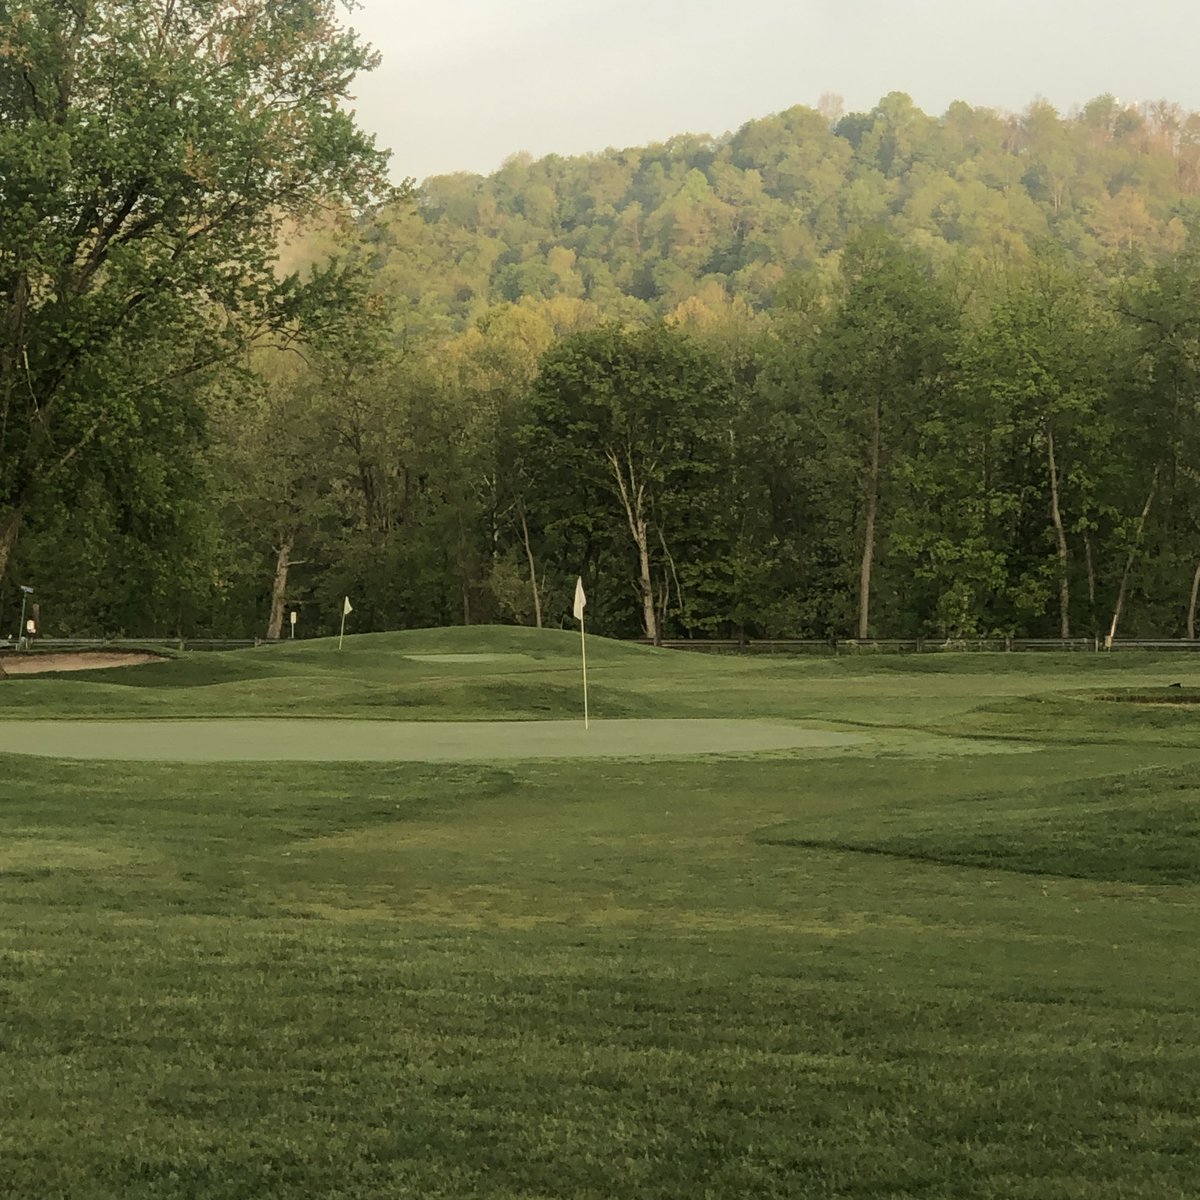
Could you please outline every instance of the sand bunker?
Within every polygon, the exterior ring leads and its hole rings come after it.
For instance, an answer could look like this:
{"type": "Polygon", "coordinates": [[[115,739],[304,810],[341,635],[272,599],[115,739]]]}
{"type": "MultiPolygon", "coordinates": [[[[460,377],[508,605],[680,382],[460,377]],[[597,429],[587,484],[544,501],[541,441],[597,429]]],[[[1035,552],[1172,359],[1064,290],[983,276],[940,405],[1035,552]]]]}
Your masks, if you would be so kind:
{"type": "Polygon", "coordinates": [[[477,722],[408,722],[325,719],[139,720],[90,721],[0,720],[0,751],[60,758],[192,762],[245,761],[481,761],[583,758],[679,758],[700,755],[796,750],[833,753],[868,741],[863,735],[763,720],[596,720],[586,732],[581,721],[477,722]]]}
{"type": "Polygon", "coordinates": [[[35,652],[23,653],[11,652],[0,655],[0,674],[9,676],[80,671],[141,665],[148,663],[164,661],[161,656],[145,652],[111,651],[41,653],[35,652]]]}

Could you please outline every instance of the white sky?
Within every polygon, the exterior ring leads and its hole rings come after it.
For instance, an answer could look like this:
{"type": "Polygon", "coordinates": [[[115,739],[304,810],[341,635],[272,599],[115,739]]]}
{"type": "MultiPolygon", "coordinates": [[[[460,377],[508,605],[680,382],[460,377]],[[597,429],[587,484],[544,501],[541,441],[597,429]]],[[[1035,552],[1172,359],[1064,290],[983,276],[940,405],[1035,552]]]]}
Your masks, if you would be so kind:
{"type": "Polygon", "coordinates": [[[392,151],[396,178],[467,170],[490,173],[512,152],[573,154],[643,144],[683,132],[719,134],[796,103],[814,105],[826,91],[842,95],[847,111],[869,109],[888,91],[906,91],[923,110],[940,115],[953,99],[1018,112],[1039,95],[1065,110],[1107,91],[1125,100],[1170,98],[1188,109],[1200,109],[1200,3],[1192,0],[961,0],[388,0],[363,0],[347,20],[384,56],[381,67],[355,83],[359,121],[392,151]]]}

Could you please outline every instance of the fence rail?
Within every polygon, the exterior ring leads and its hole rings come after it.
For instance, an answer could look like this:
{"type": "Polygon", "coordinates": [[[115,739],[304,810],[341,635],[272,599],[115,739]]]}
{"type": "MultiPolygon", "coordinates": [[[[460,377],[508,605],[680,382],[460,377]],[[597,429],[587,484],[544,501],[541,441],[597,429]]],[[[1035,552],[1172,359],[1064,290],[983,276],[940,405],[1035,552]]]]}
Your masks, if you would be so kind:
{"type": "MultiPolygon", "coordinates": [[[[1139,650],[1148,651],[1185,651],[1200,652],[1200,640],[1176,639],[1117,639],[1108,647],[1103,639],[1084,638],[1060,639],[997,638],[993,639],[844,639],[664,639],[658,643],[663,648],[715,653],[851,655],[890,653],[1003,652],[1094,652],[1139,650]]],[[[650,639],[637,639],[639,644],[650,645],[650,639]]]]}
{"type": "MultiPolygon", "coordinates": [[[[30,651],[59,652],[75,650],[109,652],[163,649],[186,650],[213,650],[217,651],[250,648],[277,643],[263,639],[169,638],[114,638],[102,639],[37,637],[33,642],[30,651]]],[[[0,652],[15,652],[19,645],[13,640],[0,640],[0,652]]]]}

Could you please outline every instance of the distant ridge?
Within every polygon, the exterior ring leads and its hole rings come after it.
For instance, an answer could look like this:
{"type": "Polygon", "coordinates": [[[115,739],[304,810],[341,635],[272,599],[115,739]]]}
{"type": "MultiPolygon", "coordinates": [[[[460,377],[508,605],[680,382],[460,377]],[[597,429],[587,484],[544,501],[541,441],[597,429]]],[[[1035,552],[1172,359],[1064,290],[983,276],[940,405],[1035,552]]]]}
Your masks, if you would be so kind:
{"type": "Polygon", "coordinates": [[[529,297],[585,299],[613,316],[666,315],[692,298],[736,297],[754,308],[769,307],[789,273],[831,265],[856,228],[877,223],[928,249],[935,256],[963,253],[984,263],[1005,255],[1020,258],[1047,244],[1084,263],[1135,250],[1153,256],[1179,248],[1185,237],[1184,217],[1200,190],[1200,116],[1166,100],[1130,105],[1101,95],[1066,117],[1041,100],[1017,116],[955,102],[940,118],[924,113],[903,93],[889,93],[869,112],[850,113],[796,106],[720,136],[681,134],[663,143],[572,157],[514,155],[492,175],[454,174],[429,178],[418,191],[418,205],[390,220],[389,282],[424,316],[464,325],[490,305],[529,297]]]}

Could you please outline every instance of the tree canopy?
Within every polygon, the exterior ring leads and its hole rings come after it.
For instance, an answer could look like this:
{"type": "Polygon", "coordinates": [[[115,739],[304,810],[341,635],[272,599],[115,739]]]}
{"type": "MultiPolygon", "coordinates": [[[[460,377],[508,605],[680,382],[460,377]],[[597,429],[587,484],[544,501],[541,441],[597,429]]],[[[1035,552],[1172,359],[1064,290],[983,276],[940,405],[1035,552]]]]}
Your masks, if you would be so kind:
{"type": "Polygon", "coordinates": [[[87,3],[0,0],[0,461],[0,580],[25,518],[36,519],[84,486],[90,469],[128,477],[155,430],[187,421],[185,391],[198,385],[194,377],[239,352],[252,332],[297,320],[305,298],[297,280],[278,278],[273,265],[281,222],[306,218],[322,205],[366,202],[380,193],[384,159],[343,108],[352,77],[373,63],[371,52],[338,23],[334,0],[91,0],[87,3]]]}

